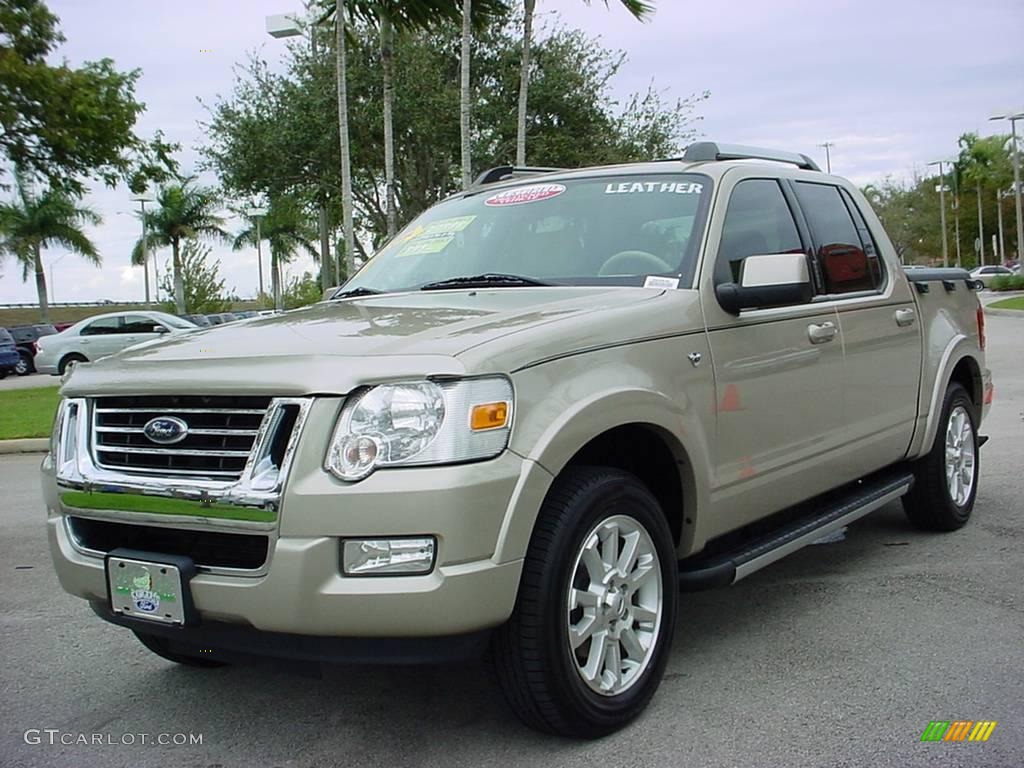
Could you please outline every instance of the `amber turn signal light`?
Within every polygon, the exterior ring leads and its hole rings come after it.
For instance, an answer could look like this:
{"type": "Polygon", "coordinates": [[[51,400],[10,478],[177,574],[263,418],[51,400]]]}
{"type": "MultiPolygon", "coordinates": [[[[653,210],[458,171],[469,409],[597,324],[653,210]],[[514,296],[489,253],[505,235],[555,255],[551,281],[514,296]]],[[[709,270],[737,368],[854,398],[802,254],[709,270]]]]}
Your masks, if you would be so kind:
{"type": "Polygon", "coordinates": [[[507,424],[509,405],[507,401],[474,405],[471,411],[470,424],[472,430],[489,430],[503,427],[507,424]]]}

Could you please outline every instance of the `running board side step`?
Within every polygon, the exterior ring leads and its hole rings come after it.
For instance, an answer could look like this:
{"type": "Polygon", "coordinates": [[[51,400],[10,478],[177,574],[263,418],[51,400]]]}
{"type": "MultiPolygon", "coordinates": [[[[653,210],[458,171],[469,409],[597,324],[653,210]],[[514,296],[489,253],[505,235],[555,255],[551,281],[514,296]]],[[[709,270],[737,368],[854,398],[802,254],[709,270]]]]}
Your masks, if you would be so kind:
{"type": "Polygon", "coordinates": [[[744,541],[730,551],[713,555],[702,555],[679,562],[680,588],[685,592],[730,585],[899,498],[912,488],[914,477],[909,471],[899,471],[868,477],[839,491],[830,493],[799,505],[806,512],[772,530],[744,541]]]}

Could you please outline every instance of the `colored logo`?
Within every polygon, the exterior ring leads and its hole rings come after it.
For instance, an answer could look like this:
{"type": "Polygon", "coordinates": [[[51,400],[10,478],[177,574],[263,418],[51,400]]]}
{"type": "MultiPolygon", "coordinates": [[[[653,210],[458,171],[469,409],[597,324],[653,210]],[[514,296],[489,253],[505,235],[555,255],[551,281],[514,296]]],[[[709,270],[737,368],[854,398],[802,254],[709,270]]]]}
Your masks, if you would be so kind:
{"type": "Polygon", "coordinates": [[[997,721],[931,721],[920,737],[920,741],[936,742],[940,741],[953,742],[969,741],[976,742],[983,742],[988,740],[997,724],[997,721]]]}
{"type": "Polygon", "coordinates": [[[560,195],[566,191],[566,186],[559,184],[538,184],[514,188],[497,193],[485,199],[485,205],[493,207],[517,205],[545,200],[560,195]]]}
{"type": "Polygon", "coordinates": [[[152,442],[164,445],[168,445],[178,443],[187,437],[189,430],[187,423],[177,417],[169,416],[162,416],[150,420],[143,426],[143,434],[152,442]]]}

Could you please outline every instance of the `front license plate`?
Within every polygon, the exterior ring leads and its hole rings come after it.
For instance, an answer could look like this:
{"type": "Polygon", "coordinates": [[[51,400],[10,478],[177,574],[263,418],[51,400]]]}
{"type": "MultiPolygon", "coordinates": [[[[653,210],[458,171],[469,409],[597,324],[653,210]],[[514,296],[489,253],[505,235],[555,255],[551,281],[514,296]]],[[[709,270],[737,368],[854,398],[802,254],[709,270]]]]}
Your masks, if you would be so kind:
{"type": "Polygon", "coordinates": [[[106,561],[111,607],[114,612],[126,616],[182,626],[185,622],[185,600],[181,570],[173,565],[110,555],[106,561]]]}

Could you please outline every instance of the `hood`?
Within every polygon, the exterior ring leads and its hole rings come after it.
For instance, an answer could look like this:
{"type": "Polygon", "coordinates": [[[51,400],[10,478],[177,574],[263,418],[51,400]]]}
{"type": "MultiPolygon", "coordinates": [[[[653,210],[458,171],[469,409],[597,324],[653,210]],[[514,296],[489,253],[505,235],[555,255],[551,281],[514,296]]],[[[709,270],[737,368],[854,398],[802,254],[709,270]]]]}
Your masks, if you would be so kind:
{"type": "Polygon", "coordinates": [[[592,287],[521,287],[390,294],[326,302],[304,309],[180,334],[132,348],[93,364],[77,366],[65,385],[65,395],[125,392],[125,381],[143,385],[146,392],[179,392],[200,386],[204,392],[287,394],[344,393],[367,381],[427,375],[460,375],[468,372],[456,357],[465,351],[529,329],[624,304],[633,304],[661,295],[661,290],[592,287]]]}

